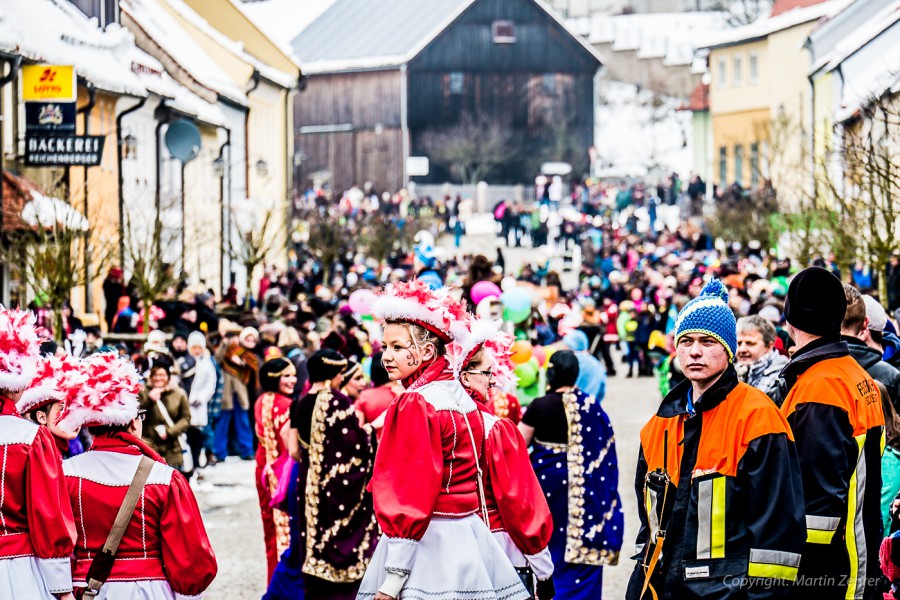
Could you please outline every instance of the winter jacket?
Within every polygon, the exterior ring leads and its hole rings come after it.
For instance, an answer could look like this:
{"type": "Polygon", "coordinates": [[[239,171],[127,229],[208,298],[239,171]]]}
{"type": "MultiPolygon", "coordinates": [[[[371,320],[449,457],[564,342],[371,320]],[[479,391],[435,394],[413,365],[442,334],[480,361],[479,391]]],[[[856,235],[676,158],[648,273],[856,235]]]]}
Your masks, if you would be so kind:
{"type": "Polygon", "coordinates": [[[206,427],[209,421],[208,410],[208,404],[216,393],[217,381],[216,367],[208,351],[204,351],[204,355],[197,359],[191,388],[188,397],[190,408],[191,420],[190,425],[197,427],[206,427]]]}
{"type": "Polygon", "coordinates": [[[795,437],[803,481],[807,534],[799,576],[804,598],[862,598],[872,594],[871,584],[879,575],[877,559],[882,530],[880,507],[881,479],[881,460],[884,419],[879,391],[872,378],[850,355],[846,341],[819,339],[798,350],[782,373],[782,387],[786,392],[781,411],[790,424],[795,437]]]}
{"type": "Polygon", "coordinates": [[[761,391],[738,381],[735,369],[730,365],[716,383],[693,403],[697,414],[690,416],[687,406],[692,383],[684,380],[665,397],[657,413],[641,431],[641,445],[635,482],[640,523],[636,544],[637,562],[626,593],[627,600],[638,600],[644,581],[644,564],[650,564],[659,530],[667,530],[660,559],[650,580],[660,600],[688,600],[706,598],[724,600],[776,598],[791,596],[805,537],[803,493],[799,466],[791,430],[776,406],[761,391]],[[666,494],[656,483],[661,472],[668,473],[672,486],[666,494]]]}
{"type": "Polygon", "coordinates": [[[866,345],[856,338],[843,336],[843,339],[848,343],[850,354],[862,368],[866,370],[872,378],[884,384],[887,389],[895,409],[900,405],[900,370],[882,360],[882,353],[866,345]]]}
{"type": "Polygon", "coordinates": [[[785,365],[789,362],[787,358],[776,351],[772,350],[750,365],[737,367],[739,380],[764,392],[780,406],[782,399],[776,398],[779,374],[785,365]]]}
{"type": "Polygon", "coordinates": [[[145,388],[139,393],[140,407],[147,411],[143,426],[143,432],[142,437],[148,441],[166,461],[169,466],[180,468],[183,464],[182,448],[179,437],[188,430],[191,419],[190,408],[186,394],[181,388],[168,389],[162,394],[161,399],[172,422],[170,426],[154,400],[149,395],[149,388],[145,388]],[[164,426],[166,434],[166,440],[161,439],[157,431],[157,426],[164,426]]]}

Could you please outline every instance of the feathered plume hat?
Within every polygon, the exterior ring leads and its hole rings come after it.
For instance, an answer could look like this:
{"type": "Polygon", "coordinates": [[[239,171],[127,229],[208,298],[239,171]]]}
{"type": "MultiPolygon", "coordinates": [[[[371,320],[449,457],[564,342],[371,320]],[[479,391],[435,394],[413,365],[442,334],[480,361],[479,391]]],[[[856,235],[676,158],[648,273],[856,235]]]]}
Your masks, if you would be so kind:
{"type": "Polygon", "coordinates": [[[40,355],[40,340],[35,329],[35,315],[29,311],[10,309],[0,307],[0,390],[15,392],[25,389],[32,381],[37,370],[37,365],[40,355]]]}
{"type": "Polygon", "coordinates": [[[94,354],[83,360],[82,367],[87,381],[65,405],[57,420],[57,424],[63,429],[74,430],[82,426],[97,425],[109,426],[126,425],[136,418],[139,407],[138,394],[141,389],[141,378],[133,364],[127,359],[119,357],[115,352],[94,354]]]}
{"type": "Polygon", "coordinates": [[[451,357],[451,364],[457,376],[464,370],[479,351],[483,351],[485,358],[491,365],[496,386],[506,391],[511,391],[515,389],[519,380],[515,373],[515,365],[511,359],[514,337],[502,330],[502,322],[484,318],[472,320],[470,328],[470,335],[458,343],[451,344],[448,351],[451,357]]]}
{"type": "Polygon", "coordinates": [[[84,372],[80,361],[67,353],[60,356],[53,355],[41,357],[37,364],[37,373],[28,387],[22,394],[16,405],[19,412],[23,415],[53,402],[60,402],[64,405],[74,397],[87,382],[87,377],[84,372]]]}
{"type": "Polygon", "coordinates": [[[416,279],[410,282],[396,282],[388,285],[373,305],[373,314],[377,319],[387,322],[407,322],[421,326],[446,343],[465,338],[468,334],[470,315],[466,312],[464,303],[452,299],[446,287],[433,290],[424,282],[416,279]]]}

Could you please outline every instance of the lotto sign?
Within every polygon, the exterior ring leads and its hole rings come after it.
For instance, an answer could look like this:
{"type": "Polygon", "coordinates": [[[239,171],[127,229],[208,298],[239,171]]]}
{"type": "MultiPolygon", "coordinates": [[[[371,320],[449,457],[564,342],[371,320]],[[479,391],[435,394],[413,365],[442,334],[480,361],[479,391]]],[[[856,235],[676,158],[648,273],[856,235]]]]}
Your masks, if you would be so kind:
{"type": "Polygon", "coordinates": [[[76,74],[73,66],[49,65],[27,65],[22,67],[23,101],[34,101],[74,102],[76,98],[76,74]]]}

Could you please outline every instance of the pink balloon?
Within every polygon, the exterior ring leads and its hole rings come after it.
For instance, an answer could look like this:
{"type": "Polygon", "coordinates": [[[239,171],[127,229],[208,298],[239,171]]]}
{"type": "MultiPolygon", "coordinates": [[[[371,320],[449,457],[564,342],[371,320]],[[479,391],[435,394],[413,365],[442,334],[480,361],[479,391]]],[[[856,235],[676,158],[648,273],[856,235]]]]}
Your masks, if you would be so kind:
{"type": "Polygon", "coordinates": [[[538,365],[542,366],[546,364],[546,352],[543,346],[534,346],[532,349],[532,357],[536,359],[538,363],[538,365]]]}
{"type": "Polygon", "coordinates": [[[362,316],[366,316],[371,314],[372,307],[377,297],[375,293],[368,289],[358,289],[351,293],[348,299],[348,304],[353,312],[362,316]]]}
{"type": "Polygon", "coordinates": [[[486,298],[493,297],[499,298],[502,292],[502,290],[494,283],[490,281],[480,281],[474,284],[470,292],[470,296],[472,300],[476,305],[486,298]]]}

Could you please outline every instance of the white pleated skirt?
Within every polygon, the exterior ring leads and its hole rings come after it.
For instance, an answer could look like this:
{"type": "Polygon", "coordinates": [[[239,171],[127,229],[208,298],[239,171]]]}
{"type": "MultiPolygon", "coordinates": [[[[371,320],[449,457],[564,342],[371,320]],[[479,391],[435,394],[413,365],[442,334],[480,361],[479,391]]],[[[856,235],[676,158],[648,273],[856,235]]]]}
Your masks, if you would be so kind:
{"type": "Polygon", "coordinates": [[[96,600],[175,600],[175,596],[168,581],[159,580],[140,580],[138,581],[120,581],[106,582],[101,588],[96,600]]]}
{"type": "Polygon", "coordinates": [[[56,596],[52,594],[46,585],[38,566],[38,560],[32,556],[14,558],[0,559],[0,600],[55,600],[56,596]]]}
{"type": "MultiPolygon", "coordinates": [[[[490,530],[478,516],[472,515],[461,519],[433,518],[418,546],[410,574],[398,600],[527,600],[529,596],[512,564],[490,530]]],[[[387,544],[383,536],[375,551],[361,584],[357,600],[371,600],[384,581],[386,573],[384,566],[387,544]]]]}

